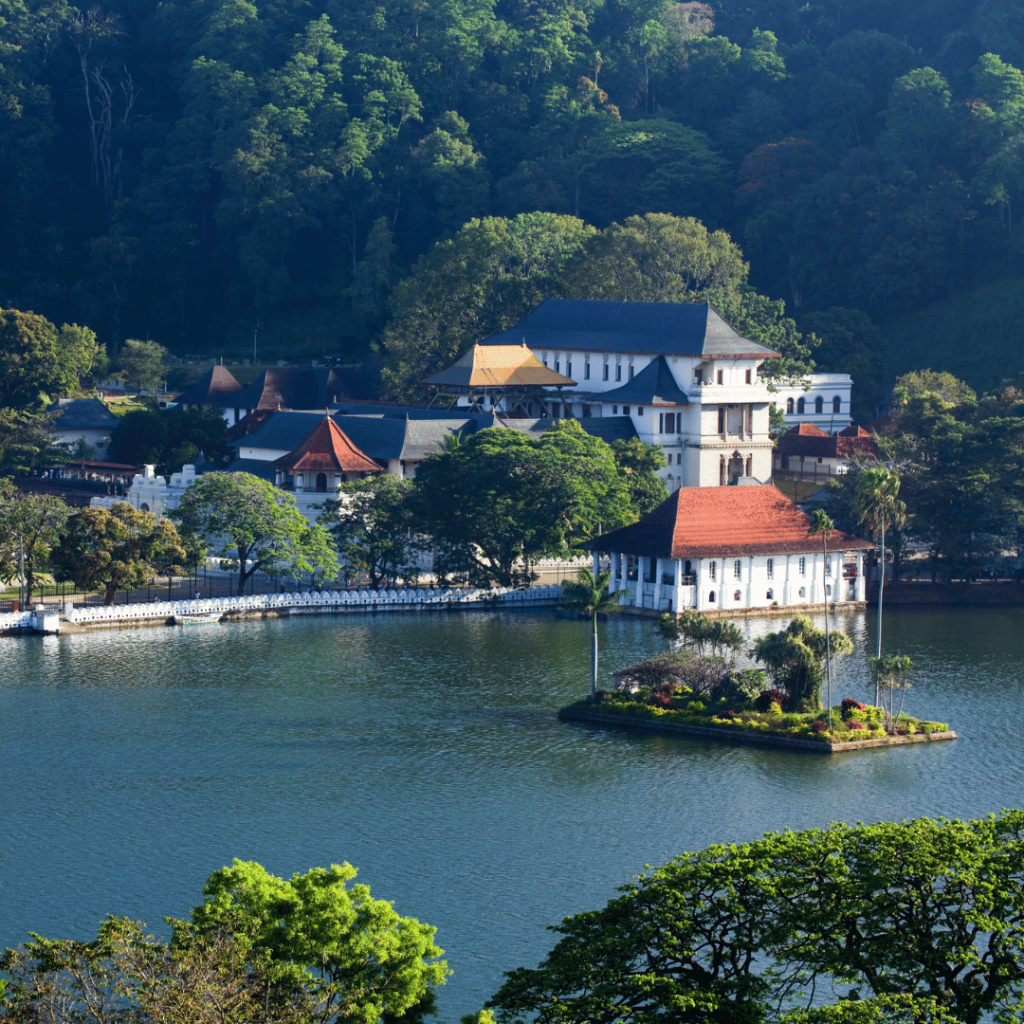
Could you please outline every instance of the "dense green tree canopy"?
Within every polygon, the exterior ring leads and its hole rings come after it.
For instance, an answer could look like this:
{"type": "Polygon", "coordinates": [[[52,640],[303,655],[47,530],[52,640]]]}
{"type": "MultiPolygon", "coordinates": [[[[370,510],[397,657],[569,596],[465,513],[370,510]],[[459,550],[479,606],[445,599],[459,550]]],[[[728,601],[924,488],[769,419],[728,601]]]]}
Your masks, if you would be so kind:
{"type": "Polygon", "coordinates": [[[435,929],[410,917],[400,917],[389,901],[372,898],[366,884],[349,884],[357,873],[349,864],[314,870],[285,879],[273,876],[256,863],[237,861],[212,875],[204,890],[205,900],[188,921],[166,919],[172,930],[170,942],[152,937],[140,923],[117,917],[106,917],[93,941],[51,940],[36,936],[23,948],[7,951],[0,964],[11,980],[6,990],[0,985],[0,1007],[5,1021],[113,1024],[146,1021],[175,1021],[193,1024],[374,1024],[393,1021],[420,1024],[433,1009],[434,991],[450,973],[434,940],[435,929]]]}
{"type": "Polygon", "coordinates": [[[426,459],[417,471],[417,523],[440,544],[445,567],[477,583],[510,586],[524,584],[534,578],[533,564],[541,557],[568,553],[574,544],[635,519],[626,482],[618,471],[612,449],[600,439],[587,435],[575,421],[562,421],[535,440],[516,430],[494,427],[471,435],[466,441],[426,459]]]}
{"type": "Polygon", "coordinates": [[[338,501],[327,501],[320,521],[332,535],[346,575],[354,576],[367,573],[371,589],[415,582],[419,574],[417,555],[422,550],[414,510],[413,483],[389,474],[383,474],[341,486],[338,501]]]}
{"type": "Polygon", "coordinates": [[[187,557],[173,523],[166,519],[158,520],[152,513],[135,509],[126,502],[118,502],[109,510],[94,508],[78,510],[67,518],[56,544],[50,552],[50,564],[57,582],[71,582],[83,590],[101,589],[105,591],[105,604],[112,604],[117,590],[142,586],[151,578],[176,566],[183,566],[187,557]]]}
{"type": "MultiPolygon", "coordinates": [[[[565,0],[541,4],[504,0],[236,4],[215,0],[76,7],[61,1],[0,0],[0,305],[91,326],[114,358],[127,337],[150,338],[178,353],[248,354],[255,334],[266,356],[367,355],[390,319],[384,348],[426,331],[426,350],[451,354],[452,317],[412,317],[427,256],[470,224],[522,217],[575,217],[590,231],[651,216],[691,217],[743,245],[753,287],[770,302],[785,300],[792,315],[853,309],[881,326],[986,281],[1024,273],[1019,209],[1024,195],[1021,74],[1024,44],[1011,0],[957,6],[949,0],[899,9],[871,0],[834,8],[767,1],[565,0]]],[[[474,306],[478,260],[454,258],[436,273],[452,278],[452,306],[474,306]]],[[[508,298],[491,300],[491,316],[468,312],[468,335],[521,313],[508,298]]],[[[531,296],[566,293],[559,273],[537,284],[531,296]]],[[[862,368],[842,347],[830,369],[862,368]]],[[[632,297],[642,292],[604,279],[596,285],[632,297]]],[[[559,224],[544,227],[560,252],[559,224]]],[[[399,353],[414,379],[422,367],[399,353]]],[[[655,298],[671,298],[671,291],[651,283],[655,298]]]]}
{"type": "Polygon", "coordinates": [[[170,513],[184,536],[207,541],[226,538],[226,551],[233,551],[239,574],[237,592],[241,595],[251,575],[256,571],[281,572],[297,578],[306,572],[331,580],[337,575],[338,564],[324,527],[318,524],[310,526],[296,507],[294,497],[253,474],[212,472],[206,474],[186,491],[177,507],[170,513]]]}
{"type": "Polygon", "coordinates": [[[193,408],[186,410],[173,408],[168,410],[146,409],[131,410],[122,417],[112,433],[108,454],[112,461],[139,466],[149,463],[155,464],[160,472],[175,472],[187,463],[195,463],[201,453],[208,460],[216,464],[222,461],[226,452],[224,419],[218,410],[193,408]]]}
{"type": "Polygon", "coordinates": [[[1024,997],[1024,892],[1018,867],[1024,850],[1024,812],[1009,811],[976,821],[919,820],[769,834],[756,842],[711,846],[642,875],[603,909],[574,915],[553,929],[560,939],[538,968],[514,970],[489,1003],[499,1024],[524,1021],[656,1024],[669,1019],[690,1024],[794,1022],[954,1021],[977,1024],[989,1013],[1002,1022],[1018,1019],[1024,997]],[[807,1010],[809,990],[839,1001],[807,1010]]]}

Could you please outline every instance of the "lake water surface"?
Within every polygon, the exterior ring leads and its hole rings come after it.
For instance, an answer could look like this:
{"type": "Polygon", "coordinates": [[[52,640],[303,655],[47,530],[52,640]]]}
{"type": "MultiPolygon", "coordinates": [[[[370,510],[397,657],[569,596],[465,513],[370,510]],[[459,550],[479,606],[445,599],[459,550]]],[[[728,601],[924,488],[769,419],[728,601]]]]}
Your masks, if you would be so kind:
{"type": "MultiPolygon", "coordinates": [[[[18,944],[31,932],[87,939],[105,913],[131,915],[161,935],[161,917],[187,915],[211,872],[235,858],[258,861],[280,876],[346,860],[401,913],[432,923],[454,974],[439,996],[440,1020],[447,1024],[478,1008],[500,983],[503,971],[537,963],[554,941],[544,927],[580,910],[599,907],[642,868],[715,841],[746,841],[770,830],[921,816],[975,817],[1024,803],[1021,733],[1023,616],[1019,610],[917,611],[886,612],[884,651],[910,655],[920,668],[906,708],[919,717],[948,721],[961,737],[956,742],[826,757],[609,732],[557,722],[556,710],[588,690],[588,626],[543,612],[381,614],[246,622],[209,628],[117,630],[60,638],[0,638],[0,947],[18,944]]],[[[621,617],[601,625],[602,674],[662,648],[650,622],[621,617]]],[[[867,655],[874,652],[874,615],[854,613],[838,617],[857,647],[839,666],[833,698],[868,696],[867,655]]],[[[743,627],[752,635],[784,627],[785,619],[753,619],[743,627]]]]}

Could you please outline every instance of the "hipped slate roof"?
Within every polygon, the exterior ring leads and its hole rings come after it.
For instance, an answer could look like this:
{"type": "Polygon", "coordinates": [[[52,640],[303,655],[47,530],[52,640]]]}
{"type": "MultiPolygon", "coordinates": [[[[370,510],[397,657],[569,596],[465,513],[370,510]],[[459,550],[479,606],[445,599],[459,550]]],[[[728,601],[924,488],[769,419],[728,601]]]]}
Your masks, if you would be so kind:
{"type": "Polygon", "coordinates": [[[54,430],[62,431],[85,430],[112,430],[120,421],[100,400],[92,398],[82,398],[78,399],[61,399],[50,408],[57,413],[52,425],[54,430]]]}
{"type": "Polygon", "coordinates": [[[702,356],[706,358],[749,357],[756,358],[779,357],[779,353],[742,337],[726,323],[708,303],[667,303],[548,299],[513,327],[486,340],[483,345],[517,345],[524,342],[532,351],[557,349],[588,352],[614,352],[702,356]]]}
{"type": "MultiPolygon", "coordinates": [[[[680,558],[697,558],[806,553],[821,551],[821,537],[811,535],[811,519],[772,485],[744,487],[682,488],[636,523],[593,540],[583,546],[591,550],[619,552],[643,557],[680,558]]],[[[872,550],[873,543],[836,530],[828,541],[829,551],[872,550]]]]}
{"type": "Polygon", "coordinates": [[[475,345],[450,367],[425,379],[422,383],[442,387],[476,388],[483,387],[506,387],[571,386],[577,383],[570,378],[547,368],[524,344],[493,344],[489,342],[485,345],[475,345]]]}
{"type": "MultiPolygon", "coordinates": [[[[417,461],[439,451],[446,436],[460,432],[465,436],[487,427],[502,426],[533,434],[540,432],[551,424],[550,420],[519,419],[502,421],[491,414],[435,410],[409,410],[408,414],[388,414],[335,415],[331,418],[358,449],[373,459],[417,461]]],[[[273,413],[247,435],[237,435],[229,441],[233,446],[288,452],[294,451],[324,417],[315,413],[282,411],[273,413]]]]}
{"type": "Polygon", "coordinates": [[[339,427],[325,415],[297,449],[273,462],[275,470],[313,472],[381,472],[381,467],[356,447],[339,427]]]}
{"type": "Polygon", "coordinates": [[[242,391],[242,386],[226,367],[215,365],[195,384],[177,397],[176,402],[182,406],[197,406],[212,405],[224,408],[244,408],[235,401],[235,396],[242,391]]]}
{"type": "Polygon", "coordinates": [[[232,396],[231,405],[241,409],[275,409],[324,410],[344,396],[344,387],[340,376],[334,369],[326,367],[284,367],[266,369],[249,386],[232,396]]]}
{"type": "Polygon", "coordinates": [[[649,364],[631,380],[620,387],[608,392],[602,392],[594,396],[602,402],[616,402],[655,406],[673,406],[689,404],[688,396],[679,388],[664,356],[660,356],[649,364]]]}
{"type": "Polygon", "coordinates": [[[869,456],[877,456],[879,452],[876,442],[872,435],[862,428],[852,425],[835,436],[830,435],[811,424],[801,424],[788,431],[779,438],[776,453],[784,456],[811,458],[850,458],[858,454],[869,456]]]}

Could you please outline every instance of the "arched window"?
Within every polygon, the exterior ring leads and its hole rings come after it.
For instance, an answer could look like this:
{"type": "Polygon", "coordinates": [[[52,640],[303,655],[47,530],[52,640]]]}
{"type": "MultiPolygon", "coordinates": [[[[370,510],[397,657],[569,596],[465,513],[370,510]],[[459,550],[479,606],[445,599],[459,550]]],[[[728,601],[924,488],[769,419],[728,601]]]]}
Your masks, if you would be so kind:
{"type": "Polygon", "coordinates": [[[823,406],[824,402],[822,396],[817,396],[815,400],[815,414],[823,414],[823,406]]]}
{"type": "Polygon", "coordinates": [[[805,399],[802,397],[797,400],[797,414],[802,415],[805,413],[805,399]]]}
{"type": "Polygon", "coordinates": [[[739,601],[741,600],[741,593],[738,589],[734,593],[734,600],[738,602],[739,601]]]}
{"type": "Polygon", "coordinates": [[[318,473],[316,479],[316,491],[322,493],[327,492],[327,475],[324,473],[318,473]]]}
{"type": "Polygon", "coordinates": [[[794,401],[791,397],[787,399],[786,406],[786,414],[792,415],[794,411],[794,401]]]}
{"type": "Polygon", "coordinates": [[[709,603],[714,604],[716,600],[716,595],[714,591],[709,592],[709,603]]]}
{"type": "Polygon", "coordinates": [[[149,504],[144,502],[140,504],[140,511],[149,512],[150,510],[149,504]]]}
{"type": "Polygon", "coordinates": [[[841,399],[839,395],[833,397],[832,404],[832,410],[833,414],[839,414],[841,407],[841,399]]]}
{"type": "Polygon", "coordinates": [[[773,589],[769,588],[766,593],[766,599],[769,600],[773,600],[773,589]]]}

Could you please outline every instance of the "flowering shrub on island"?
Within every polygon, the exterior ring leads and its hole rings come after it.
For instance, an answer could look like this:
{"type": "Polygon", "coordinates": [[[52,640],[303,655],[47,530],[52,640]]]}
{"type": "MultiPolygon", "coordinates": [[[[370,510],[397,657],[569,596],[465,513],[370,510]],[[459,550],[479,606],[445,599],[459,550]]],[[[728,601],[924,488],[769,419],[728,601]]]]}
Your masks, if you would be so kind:
{"type": "MultiPolygon", "coordinates": [[[[882,709],[847,698],[833,709],[830,731],[827,712],[820,711],[813,713],[783,712],[786,695],[777,689],[764,689],[752,700],[738,699],[736,693],[701,692],[673,681],[663,681],[631,691],[625,690],[599,691],[595,701],[603,714],[687,725],[762,733],[768,735],[830,743],[852,742],[883,738],[887,735],[882,725],[882,709]]],[[[898,723],[897,733],[930,735],[948,730],[944,723],[924,722],[904,716],[898,723]]],[[[588,701],[580,701],[579,706],[595,706],[588,701]]]]}

